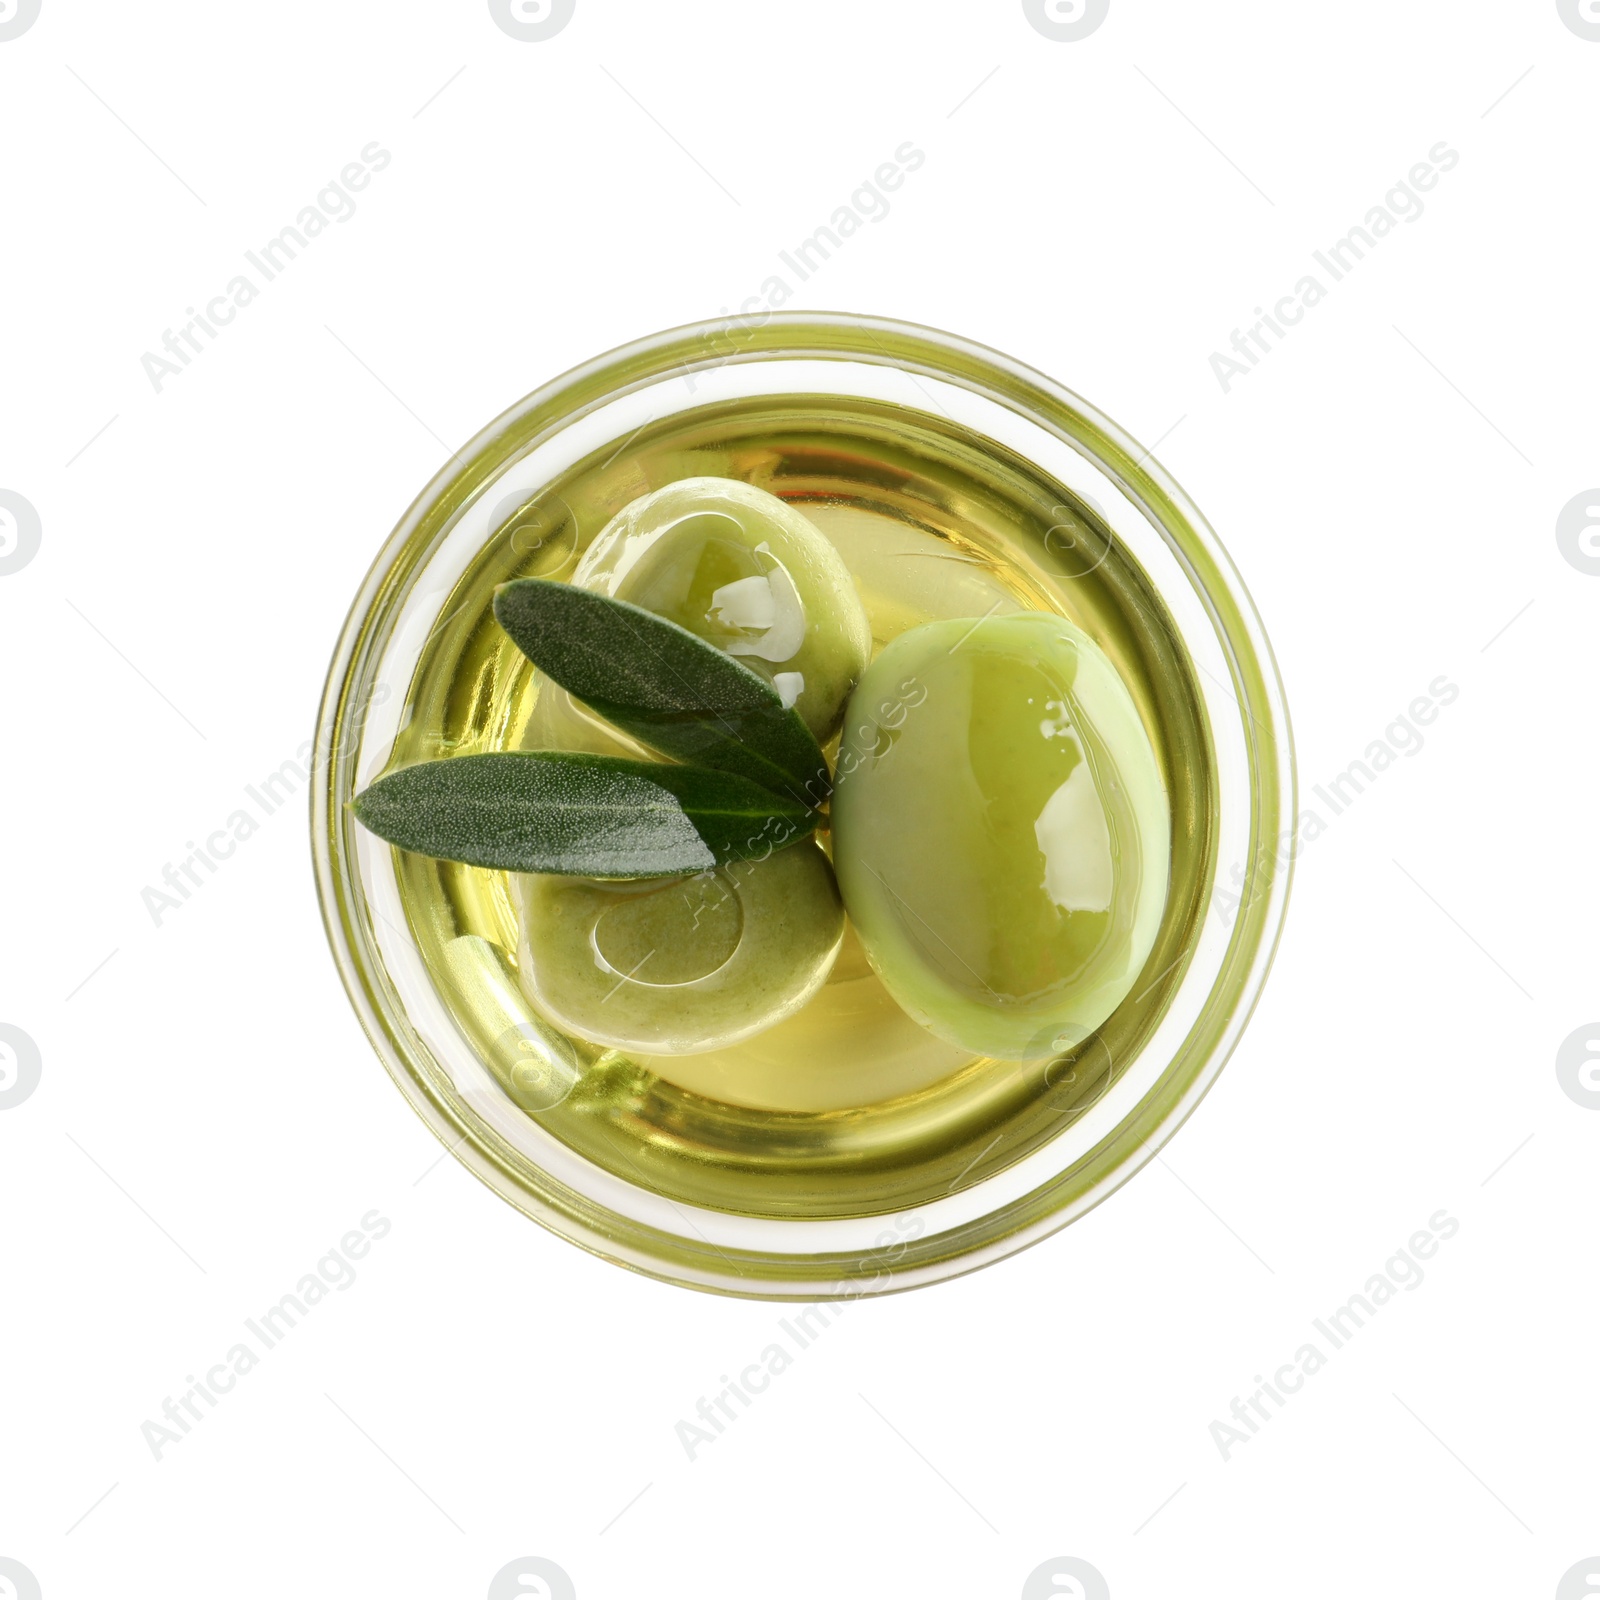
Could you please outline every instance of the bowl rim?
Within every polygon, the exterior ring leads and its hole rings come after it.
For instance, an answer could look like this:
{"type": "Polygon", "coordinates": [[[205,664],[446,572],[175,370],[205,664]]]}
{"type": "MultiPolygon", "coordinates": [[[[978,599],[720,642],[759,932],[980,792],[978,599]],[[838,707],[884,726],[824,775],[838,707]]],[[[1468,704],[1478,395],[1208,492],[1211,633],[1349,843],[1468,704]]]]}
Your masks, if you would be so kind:
{"type": "Polygon", "coordinates": [[[616,1264],[676,1285],[743,1298],[830,1300],[898,1292],[963,1275],[1033,1245],[1092,1210],[1158,1154],[1214,1084],[1255,1008],[1280,942],[1294,865],[1297,806],[1292,730],[1281,678],[1262,621],[1238,571],[1203,515],[1153,457],[1091,404],[1040,371],[975,341],[906,321],[844,312],[796,310],[694,322],[645,336],[588,360],[540,386],[498,415],[435,473],[382,544],[352,603],[331,658],[317,719],[310,820],[313,863],[322,918],[337,969],[358,1019],[391,1077],[441,1142],[498,1195],[558,1235],[616,1264]],[[354,902],[348,819],[339,796],[356,754],[347,737],[361,698],[351,692],[381,646],[374,623],[428,557],[456,515],[503,464],[598,406],[669,376],[747,362],[820,358],[884,364],[965,387],[1018,413],[1089,459],[1143,512],[1181,566],[1211,622],[1229,670],[1248,762],[1250,845],[1227,946],[1198,1017],[1160,1077],[1114,1129],[1053,1179],[963,1227],[873,1251],[805,1255],[722,1248],[660,1230],[564,1189],[560,1198],[533,1192],[515,1169],[511,1148],[436,1089],[416,1066],[382,968],[354,902]]]}

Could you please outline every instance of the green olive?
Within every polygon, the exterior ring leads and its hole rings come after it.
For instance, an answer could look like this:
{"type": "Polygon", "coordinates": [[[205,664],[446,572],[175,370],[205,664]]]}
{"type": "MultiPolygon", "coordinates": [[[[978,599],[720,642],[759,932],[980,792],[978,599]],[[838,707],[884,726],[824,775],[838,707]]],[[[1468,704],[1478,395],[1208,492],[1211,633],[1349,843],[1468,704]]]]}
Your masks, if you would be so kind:
{"type": "Polygon", "coordinates": [[[559,1027],[594,1043],[641,1052],[682,1055],[714,1050],[746,1038],[797,1012],[825,982],[843,938],[844,912],[831,868],[817,844],[805,841],[759,860],[736,863],[693,878],[620,882],[547,875],[514,877],[520,922],[519,975],[526,994],[540,1012],[559,1027]]]}
{"type": "Polygon", "coordinates": [[[1131,696],[1111,662],[1085,633],[1060,616],[1033,612],[981,620],[932,622],[906,632],[883,649],[851,697],[836,773],[832,816],[834,865],[850,917],[876,971],[901,1007],[939,1037],[991,1058],[1032,1060],[1079,1042],[1106,1020],[1134,985],[1157,936],[1169,883],[1170,810],[1159,764],[1131,696]]]}
{"type": "Polygon", "coordinates": [[[871,655],[871,630],[849,571],[830,541],[800,513],[772,494],[735,480],[703,477],[681,480],[632,502],[608,523],[583,556],[572,581],[594,591],[631,602],[675,622],[732,655],[770,681],[822,742],[836,730],[846,699],[871,655]]]}

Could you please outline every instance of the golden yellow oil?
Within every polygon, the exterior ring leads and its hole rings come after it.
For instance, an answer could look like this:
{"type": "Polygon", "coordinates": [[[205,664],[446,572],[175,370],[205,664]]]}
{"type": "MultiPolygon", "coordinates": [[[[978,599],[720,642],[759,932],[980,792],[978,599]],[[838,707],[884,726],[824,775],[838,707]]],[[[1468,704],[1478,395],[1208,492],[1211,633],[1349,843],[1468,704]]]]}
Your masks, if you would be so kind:
{"type": "MultiPolygon", "coordinates": [[[[1161,933],[1130,996],[1094,1037],[1065,1058],[1025,1065],[973,1057],[928,1035],[890,1000],[851,933],[822,991],[796,1016],[737,1046],[689,1057],[634,1056],[556,1035],[529,1008],[516,981],[517,924],[507,875],[397,852],[402,897],[410,927],[448,1010],[509,1095],[554,1136],[611,1172],[678,1200],[764,1217],[865,1215],[929,1201],[984,1178],[1038,1147],[1096,1100],[1138,1051],[1178,983],[1202,908],[1212,852],[1210,747],[1192,666],[1147,578],[1092,506],[1005,448],[930,414],[872,400],[782,395],[741,400],[680,412],[574,467],[534,498],[499,505],[496,530],[444,605],[411,684],[392,764],[533,745],[556,713],[570,743],[574,717],[499,629],[490,610],[495,586],[516,577],[570,578],[586,545],[629,501],[677,479],[705,475],[741,479],[791,502],[832,541],[854,575],[879,647],[919,622],[1030,609],[1060,612],[1086,630],[1112,658],[1134,698],[1160,759],[1172,809],[1172,875],[1161,933]]],[[[606,728],[591,727],[594,749],[625,749],[606,728]]]]}

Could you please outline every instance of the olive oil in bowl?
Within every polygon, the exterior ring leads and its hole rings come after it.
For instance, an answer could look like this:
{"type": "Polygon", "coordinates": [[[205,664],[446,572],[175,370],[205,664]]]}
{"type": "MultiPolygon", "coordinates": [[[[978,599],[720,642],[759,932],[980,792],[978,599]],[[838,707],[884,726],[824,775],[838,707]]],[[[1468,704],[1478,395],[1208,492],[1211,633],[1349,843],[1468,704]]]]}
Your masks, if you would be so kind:
{"type": "MultiPolygon", "coordinates": [[[[1114,666],[1154,752],[1170,826],[1155,942],[1127,997],[1086,1039],[1023,1061],[978,1055],[927,1030],[892,998],[848,925],[823,985],[782,1021],[723,1047],[694,1053],[627,1049],[558,1025],[529,1001],[529,918],[557,915],[552,895],[510,875],[397,851],[395,863],[405,924],[446,1011],[519,1111],[582,1160],[675,1202],[762,1218],[853,1218],[924,1206],[969,1188],[1042,1148],[1102,1098],[1150,1036],[1179,985],[1205,908],[1214,853],[1212,750],[1203,696],[1189,652],[1153,583],[1095,505],[996,439],[977,434],[930,407],[861,395],[791,392],[688,405],[578,459],[530,494],[497,500],[486,540],[453,583],[410,678],[389,765],[548,746],[650,757],[534,670],[496,624],[491,605],[497,585],[525,576],[570,581],[603,527],[638,497],[693,477],[732,479],[776,495],[821,531],[845,564],[867,614],[874,655],[919,625],[1054,613],[1084,631],[1114,666]]],[[[685,914],[726,942],[731,961],[749,932],[734,923],[711,873],[678,910],[661,903],[650,946],[665,1007],[693,981],[670,917],[685,914]]],[[[879,713],[916,715],[919,684],[906,679],[903,705],[879,713]]],[[[930,839],[924,868],[932,880],[948,867],[930,839]]],[[[919,871],[918,838],[908,834],[899,849],[919,871]]]]}

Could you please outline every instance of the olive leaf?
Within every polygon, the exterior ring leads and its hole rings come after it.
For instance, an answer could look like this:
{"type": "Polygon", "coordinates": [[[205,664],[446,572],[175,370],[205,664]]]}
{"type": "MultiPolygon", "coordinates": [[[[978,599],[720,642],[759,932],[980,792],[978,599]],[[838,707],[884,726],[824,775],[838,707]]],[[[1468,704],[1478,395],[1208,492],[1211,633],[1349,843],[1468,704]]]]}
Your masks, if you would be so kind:
{"type": "Polygon", "coordinates": [[[805,723],[758,674],[681,626],[640,607],[563,583],[528,577],[500,586],[493,601],[496,618],[524,655],[563,689],[639,740],[674,759],[733,773],[813,808],[828,796],[830,784],[824,755],[805,723]]]}
{"type": "Polygon", "coordinates": [[[759,859],[810,834],[817,821],[814,811],[730,772],[566,752],[485,753],[425,762],[394,771],[376,781],[352,802],[357,819],[372,832],[405,850],[486,868],[620,879],[691,874],[736,860],[759,859]]]}

